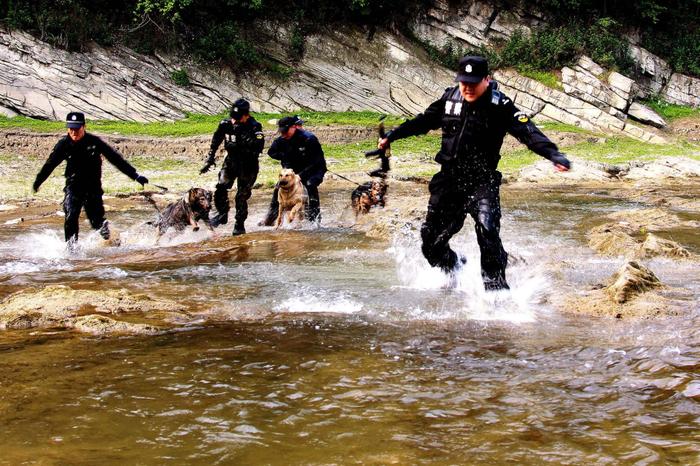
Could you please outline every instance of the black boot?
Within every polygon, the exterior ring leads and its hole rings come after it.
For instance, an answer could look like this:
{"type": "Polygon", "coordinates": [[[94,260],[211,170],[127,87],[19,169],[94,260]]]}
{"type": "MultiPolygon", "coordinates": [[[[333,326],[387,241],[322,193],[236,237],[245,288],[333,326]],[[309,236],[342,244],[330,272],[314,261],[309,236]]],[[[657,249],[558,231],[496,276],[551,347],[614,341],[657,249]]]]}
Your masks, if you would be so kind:
{"type": "Polygon", "coordinates": [[[223,225],[227,224],[228,220],[228,212],[223,212],[225,213],[219,213],[213,217],[211,218],[210,223],[213,228],[214,228],[220,225],[223,225]]]}
{"type": "Polygon", "coordinates": [[[233,236],[236,236],[245,234],[246,232],[243,222],[236,222],[232,233],[233,236]]]}

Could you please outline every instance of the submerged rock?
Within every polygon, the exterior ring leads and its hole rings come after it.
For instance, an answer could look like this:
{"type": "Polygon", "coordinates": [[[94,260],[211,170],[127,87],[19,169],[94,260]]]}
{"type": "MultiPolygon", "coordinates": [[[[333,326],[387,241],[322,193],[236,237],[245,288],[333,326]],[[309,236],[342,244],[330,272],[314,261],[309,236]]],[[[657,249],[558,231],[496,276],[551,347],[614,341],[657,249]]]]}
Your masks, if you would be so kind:
{"type": "Polygon", "coordinates": [[[0,329],[15,329],[59,327],[75,328],[77,330],[95,334],[125,333],[138,334],[160,331],[158,327],[145,324],[137,324],[105,317],[99,314],[110,314],[114,316],[133,313],[143,314],[148,319],[150,312],[155,319],[162,312],[186,313],[185,307],[173,301],[158,300],[142,295],[135,295],[125,290],[78,290],[62,285],[54,285],[39,289],[28,289],[13,294],[4,299],[0,305],[0,329]]]}

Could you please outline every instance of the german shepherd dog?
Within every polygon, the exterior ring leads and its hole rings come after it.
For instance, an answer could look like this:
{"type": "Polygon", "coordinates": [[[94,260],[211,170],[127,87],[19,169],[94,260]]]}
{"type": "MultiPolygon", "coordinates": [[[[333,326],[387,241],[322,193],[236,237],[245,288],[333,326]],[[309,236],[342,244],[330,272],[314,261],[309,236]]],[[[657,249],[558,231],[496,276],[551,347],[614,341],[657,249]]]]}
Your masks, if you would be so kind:
{"type": "Polygon", "coordinates": [[[303,184],[300,177],[291,169],[282,169],[279,174],[279,179],[277,184],[279,208],[275,226],[279,229],[286,213],[287,222],[291,224],[296,218],[298,221],[297,225],[300,225],[304,218],[305,211],[308,207],[308,195],[306,187],[303,184]]]}
{"type": "Polygon", "coordinates": [[[359,186],[351,193],[351,204],[356,217],[362,214],[368,213],[373,206],[377,206],[384,207],[386,202],[387,184],[384,178],[376,178],[359,186]]]}
{"type": "Polygon", "coordinates": [[[212,192],[202,188],[190,188],[179,201],[170,204],[161,212],[158,221],[154,223],[158,230],[159,239],[166,232],[168,228],[173,227],[176,231],[181,232],[189,225],[193,226],[193,231],[199,231],[198,221],[201,219],[210,231],[214,231],[209,221],[209,217],[212,201],[212,192]]]}

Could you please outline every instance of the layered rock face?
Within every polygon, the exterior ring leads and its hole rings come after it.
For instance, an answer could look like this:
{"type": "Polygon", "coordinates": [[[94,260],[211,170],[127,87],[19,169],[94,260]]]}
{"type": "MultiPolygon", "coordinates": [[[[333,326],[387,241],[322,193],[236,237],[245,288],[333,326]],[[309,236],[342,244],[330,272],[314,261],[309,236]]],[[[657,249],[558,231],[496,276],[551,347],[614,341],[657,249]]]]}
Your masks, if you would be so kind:
{"type": "MultiPolygon", "coordinates": [[[[309,37],[306,56],[295,67],[295,75],[290,79],[279,83],[267,76],[253,75],[237,76],[226,70],[194,67],[173,56],[144,56],[120,47],[105,49],[95,45],[88,53],[78,54],[56,49],[22,32],[0,30],[0,106],[6,115],[19,114],[37,118],[62,120],[67,112],[77,109],[84,111],[89,119],[109,119],[143,121],[173,120],[185,117],[185,112],[210,114],[222,112],[236,97],[245,96],[250,100],[254,111],[282,111],[303,108],[332,111],[367,110],[397,114],[413,114],[425,108],[452,78],[452,72],[434,67],[424,51],[403,38],[384,33],[376,34],[371,43],[357,30],[336,31],[327,35],[309,37]],[[171,77],[171,72],[186,69],[191,82],[190,86],[178,86],[171,77]]],[[[281,44],[270,41],[270,53],[289,65],[281,44]]]]}
{"type": "MultiPolygon", "coordinates": [[[[304,58],[291,62],[287,51],[290,32],[284,24],[267,23],[259,25],[264,51],[281,65],[295,70],[289,80],[258,73],[235,74],[231,70],[193,65],[180,57],[163,55],[143,56],[122,47],[106,49],[94,45],[88,53],[77,54],[56,49],[22,32],[0,30],[0,114],[61,120],[69,110],[80,109],[91,119],[112,119],[142,121],[174,120],[184,117],[186,112],[211,114],[222,112],[230,102],[243,95],[251,100],[253,111],[289,111],[301,108],[332,111],[365,110],[410,115],[420,112],[453,83],[454,72],[432,63],[424,50],[405,37],[385,31],[376,33],[370,41],[360,30],[347,27],[306,37],[304,58]],[[176,70],[185,70],[191,83],[187,86],[178,86],[170,76],[176,70]]],[[[642,78],[636,81],[615,72],[609,73],[585,56],[574,67],[561,69],[563,90],[552,89],[507,69],[494,74],[504,90],[524,110],[541,118],[577,125],[583,128],[624,135],[650,142],[664,142],[663,137],[654,130],[667,124],[657,115],[634,99],[658,93],[672,103],[700,106],[700,80],[673,73],[667,63],[637,45],[631,48],[642,78]]],[[[433,7],[408,26],[418,38],[437,46],[452,45],[461,48],[487,46],[520,30],[526,33],[545,22],[545,16],[525,2],[521,8],[502,9],[497,2],[477,0],[448,1],[434,0],[433,7]]]]}

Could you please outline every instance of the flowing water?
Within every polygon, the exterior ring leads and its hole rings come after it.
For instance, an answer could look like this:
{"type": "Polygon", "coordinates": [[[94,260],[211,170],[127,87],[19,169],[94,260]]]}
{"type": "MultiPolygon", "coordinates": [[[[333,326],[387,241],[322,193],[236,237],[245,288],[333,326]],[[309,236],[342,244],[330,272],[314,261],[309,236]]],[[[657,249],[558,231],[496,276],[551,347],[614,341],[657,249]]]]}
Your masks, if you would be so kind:
{"type": "MultiPolygon", "coordinates": [[[[452,285],[421,258],[418,231],[406,226],[390,243],[370,239],[340,222],[346,192],[323,192],[324,228],[275,232],[253,226],[264,209],[264,199],[255,192],[247,236],[208,241],[205,230],[158,243],[139,224],[152,216],[147,207],[107,212],[114,225],[122,228],[122,247],[100,249],[96,235],[83,229],[80,249],[70,256],[64,249],[61,217],[49,216],[6,226],[0,234],[0,298],[29,286],[64,284],[87,289],[123,288],[157,297],[175,299],[191,309],[214,309],[219,319],[190,322],[176,330],[154,336],[95,337],[63,329],[0,330],[0,464],[665,464],[700,463],[700,266],[657,258],[647,264],[671,290],[683,287],[688,312],[680,318],[635,322],[569,316],[552,310],[548,297],[605,281],[623,262],[618,258],[601,258],[586,248],[584,228],[602,214],[640,206],[605,194],[573,191],[506,192],[504,196],[503,240],[507,250],[521,259],[507,270],[512,291],[487,294],[481,289],[474,235],[469,222],[452,243],[469,261],[452,285]]],[[[695,232],[674,231],[688,249],[700,254],[700,240],[695,232]]],[[[426,187],[412,188],[423,206],[426,187]]]]}

